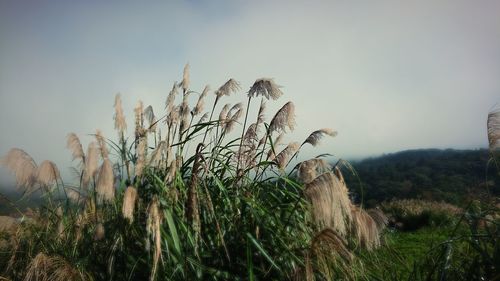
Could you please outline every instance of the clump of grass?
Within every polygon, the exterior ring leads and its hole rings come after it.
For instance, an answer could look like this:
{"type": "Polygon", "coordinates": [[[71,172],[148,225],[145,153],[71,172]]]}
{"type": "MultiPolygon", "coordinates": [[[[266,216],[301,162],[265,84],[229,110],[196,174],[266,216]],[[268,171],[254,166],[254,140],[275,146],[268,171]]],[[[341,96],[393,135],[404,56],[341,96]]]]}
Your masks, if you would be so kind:
{"type": "Polygon", "coordinates": [[[456,221],[462,213],[462,209],[450,203],[429,201],[417,199],[402,199],[381,203],[381,209],[391,217],[391,223],[399,229],[408,230],[414,230],[426,226],[443,226],[448,225],[456,221]]]}
{"type": "Polygon", "coordinates": [[[32,280],[86,279],[97,280],[197,280],[257,279],[277,280],[296,279],[319,280],[336,278],[357,279],[364,276],[362,271],[354,270],[355,259],[352,245],[372,249],[379,245],[380,229],[369,213],[354,205],[349,199],[347,186],[339,169],[328,165],[324,159],[306,160],[290,170],[288,166],[306,143],[316,146],[324,135],[336,136],[332,129],[321,129],[313,132],[302,143],[292,142],[280,152],[276,150],[286,133],[296,127],[294,104],[287,101],[268,123],[264,117],[265,100],[277,100],[283,93],[273,79],[260,78],[249,88],[246,108],[243,103],[221,105],[220,100],[241,90],[240,84],[232,78],[213,92],[214,101],[210,111],[204,112],[205,101],[211,94],[208,86],[200,94],[190,88],[189,66],[185,67],[181,84],[175,83],[166,99],[164,114],[156,116],[152,107],[139,102],[134,110],[135,122],[131,137],[126,135],[127,126],[120,95],[116,95],[114,119],[119,140],[113,141],[97,131],[85,154],[78,135],[68,134],[68,147],[77,163],[77,176],[73,184],[64,184],[53,162],[42,162],[39,169],[31,156],[19,149],[10,150],[3,163],[16,174],[19,185],[30,191],[40,189],[47,203],[36,215],[23,223],[15,238],[8,263],[3,265],[8,278],[32,280]],[[257,116],[252,117],[248,111],[255,99],[261,99],[257,116]],[[200,95],[192,108],[188,97],[193,94],[200,95]],[[234,132],[241,123],[241,132],[234,132]],[[181,103],[174,104],[178,96],[181,103]]]}

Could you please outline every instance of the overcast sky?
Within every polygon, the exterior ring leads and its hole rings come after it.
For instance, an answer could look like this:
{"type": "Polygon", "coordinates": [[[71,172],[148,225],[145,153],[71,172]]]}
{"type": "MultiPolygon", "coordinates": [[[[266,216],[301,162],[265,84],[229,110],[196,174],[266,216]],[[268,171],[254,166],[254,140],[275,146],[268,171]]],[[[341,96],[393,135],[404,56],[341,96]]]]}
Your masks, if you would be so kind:
{"type": "MultiPolygon", "coordinates": [[[[313,129],[331,127],[339,132],[338,137],[326,141],[316,150],[303,152],[310,155],[326,152],[346,158],[360,157],[417,148],[486,148],[486,114],[500,99],[500,1],[322,1],[129,1],[46,1],[0,0],[0,151],[4,156],[11,147],[22,147],[37,160],[52,159],[61,167],[70,165],[70,153],[65,149],[66,135],[71,131],[83,136],[100,128],[106,135],[114,136],[112,115],[114,95],[122,92],[125,109],[132,118],[132,109],[139,98],[160,112],[173,82],[181,80],[184,63],[191,64],[192,89],[201,91],[206,83],[216,88],[231,77],[241,82],[244,94],[257,77],[273,77],[283,88],[284,96],[268,108],[274,111],[290,99],[296,104],[297,130],[288,138],[302,141],[313,129]]],[[[5,180],[6,170],[0,170],[0,176],[5,180]]]]}

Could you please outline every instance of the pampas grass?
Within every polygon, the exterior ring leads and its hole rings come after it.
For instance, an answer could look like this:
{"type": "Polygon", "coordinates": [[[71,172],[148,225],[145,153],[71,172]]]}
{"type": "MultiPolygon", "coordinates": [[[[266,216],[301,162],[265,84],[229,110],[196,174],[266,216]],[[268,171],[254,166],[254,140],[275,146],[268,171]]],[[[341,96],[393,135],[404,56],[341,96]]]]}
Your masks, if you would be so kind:
{"type": "Polygon", "coordinates": [[[317,176],[319,171],[319,173],[321,173],[325,172],[331,168],[329,164],[328,164],[326,160],[319,158],[314,158],[302,162],[298,164],[298,168],[297,175],[300,180],[304,183],[309,183],[314,180],[317,176]]]}
{"type": "Polygon", "coordinates": [[[31,156],[21,149],[13,148],[8,153],[5,157],[1,159],[0,163],[8,168],[11,172],[15,174],[16,180],[18,187],[24,187],[28,192],[32,191],[34,186],[37,182],[37,166],[35,162],[31,157],[31,156]]]}
{"type": "Polygon", "coordinates": [[[96,130],[96,135],[95,135],[99,149],[101,153],[101,156],[103,159],[108,158],[109,153],[104,136],[103,137],[102,131],[98,130],[96,130]]]}
{"type": "Polygon", "coordinates": [[[500,148],[500,108],[497,108],[490,112],[489,113],[487,119],[487,132],[490,150],[492,151],[496,149],[500,148]]]}
{"type": "Polygon", "coordinates": [[[286,128],[287,126],[290,130],[294,130],[295,126],[295,107],[292,102],[288,102],[275,114],[269,125],[269,135],[276,131],[279,132],[286,132],[286,128]]]}
{"type": "Polygon", "coordinates": [[[351,203],[349,199],[347,190],[337,176],[330,172],[326,172],[319,176],[309,183],[305,185],[305,194],[311,203],[312,207],[312,212],[314,220],[320,229],[327,227],[330,227],[343,236],[346,236],[351,219],[351,203]]]}
{"type": "Polygon", "coordinates": [[[123,217],[129,221],[129,223],[133,223],[134,218],[134,214],[135,204],[137,196],[137,190],[132,186],[128,186],[124,194],[122,209],[122,213],[123,217]]]}
{"type": "Polygon", "coordinates": [[[137,160],[135,170],[135,175],[137,176],[141,176],[143,172],[145,166],[147,146],[147,138],[145,137],[141,137],[138,142],[137,151],[137,160]]]}
{"type": "Polygon", "coordinates": [[[311,133],[308,137],[302,144],[302,145],[307,144],[307,143],[313,145],[311,146],[316,146],[318,145],[320,140],[326,135],[333,137],[337,135],[337,132],[331,129],[327,128],[322,128],[324,129],[317,130],[311,133]]]}
{"type": "Polygon", "coordinates": [[[67,146],[71,152],[72,154],[73,160],[77,159],[81,161],[81,163],[84,163],[85,155],[83,149],[83,147],[77,135],[73,133],[69,133],[67,137],[67,146]]]}
{"type": "Polygon", "coordinates": [[[190,82],[190,65],[188,64],[186,64],[184,68],[183,74],[183,78],[181,83],[182,89],[183,87],[183,92],[186,93],[188,91],[190,82]]]}
{"type": "Polygon", "coordinates": [[[54,163],[50,161],[46,160],[42,162],[38,168],[37,173],[37,181],[42,184],[46,186],[50,186],[54,184],[60,176],[59,170],[58,169],[55,163],[54,163]]]}
{"type": "MultiPolygon", "coordinates": [[[[174,83],[165,103],[166,111],[155,116],[154,105],[144,108],[140,101],[134,109],[135,129],[129,136],[125,135],[126,124],[120,95],[115,96],[114,122],[118,135],[118,142],[105,138],[99,130],[85,153],[76,134],[68,135],[68,145],[74,158],[83,163],[76,169],[78,184],[65,184],[54,163],[45,160],[37,170],[36,163],[23,150],[12,150],[2,162],[15,172],[19,183],[28,186],[57,184],[57,194],[47,187],[46,206],[27,224],[21,224],[22,233],[10,259],[8,277],[14,280],[37,278],[33,265],[46,269],[48,278],[55,269],[49,264],[60,257],[79,272],[89,272],[92,280],[154,280],[159,279],[180,280],[232,280],[236,279],[261,280],[287,280],[303,268],[307,280],[320,280],[342,276],[334,272],[344,272],[353,258],[350,248],[354,239],[358,245],[371,249],[378,245],[372,226],[379,227],[380,223],[361,209],[353,207],[340,169],[332,169],[324,159],[313,159],[302,162],[286,174],[290,162],[298,153],[301,144],[293,141],[283,149],[279,149],[286,132],[295,129],[295,108],[291,101],[283,105],[269,122],[264,116],[265,100],[275,100],[284,93],[272,79],[258,79],[248,91],[247,104],[223,105],[218,120],[211,120],[219,102],[242,88],[233,78],[216,90],[212,109],[197,121],[193,119],[203,113],[209,90],[208,86],[202,91],[193,107],[189,102],[189,94],[198,92],[191,88],[189,65],[185,67],[181,84],[174,83]],[[248,117],[252,102],[261,103],[257,115],[248,117]],[[240,129],[241,139],[231,137],[236,129],[240,129]],[[175,99],[180,93],[183,99],[177,105],[175,99]],[[297,178],[291,176],[296,168],[297,178]],[[44,253],[37,258],[31,254],[44,253]],[[156,122],[165,118],[165,123],[156,122]]],[[[316,145],[324,135],[335,135],[332,130],[322,129],[312,133],[304,143],[316,145]]],[[[67,268],[66,280],[78,279],[71,268],[67,268]]]]}
{"type": "Polygon", "coordinates": [[[177,83],[174,83],[171,90],[168,95],[165,104],[165,108],[169,113],[173,111],[175,102],[175,98],[178,94],[178,87],[177,83]]]}
{"type": "Polygon", "coordinates": [[[380,246],[380,238],[379,229],[376,223],[372,217],[363,209],[353,205],[351,208],[351,214],[352,220],[351,225],[354,236],[359,244],[369,250],[373,249],[380,246]]]}
{"type": "Polygon", "coordinates": [[[222,97],[231,95],[231,94],[236,92],[241,89],[239,82],[231,78],[225,83],[215,92],[216,98],[216,102],[222,97]]]}
{"type": "Polygon", "coordinates": [[[281,86],[279,86],[275,83],[273,79],[266,78],[262,78],[255,81],[255,82],[250,89],[248,93],[249,98],[250,97],[262,96],[267,99],[271,99],[276,100],[281,96],[283,95],[283,93],[280,89],[281,86]]]}
{"type": "Polygon", "coordinates": [[[115,128],[118,132],[120,137],[121,136],[122,136],[126,130],[127,126],[126,125],[125,117],[122,106],[121,96],[122,95],[118,94],[115,97],[115,105],[114,103],[115,113],[114,117],[115,123],[115,128]]]}
{"type": "Polygon", "coordinates": [[[96,174],[98,170],[99,160],[99,150],[98,146],[96,142],[91,142],[88,146],[87,152],[87,156],[85,159],[85,168],[83,176],[83,187],[87,187],[90,182],[95,179],[96,174]]]}
{"type": "Polygon", "coordinates": [[[244,112],[243,104],[241,103],[237,103],[228,111],[225,118],[224,117],[225,122],[223,128],[225,129],[225,133],[230,133],[239,119],[243,116],[244,112]]]}
{"type": "Polygon", "coordinates": [[[115,193],[114,184],[113,168],[110,159],[105,159],[102,164],[100,169],[96,187],[96,191],[99,197],[103,200],[109,202],[113,201],[115,193]]]}
{"type": "Polygon", "coordinates": [[[154,244],[153,255],[153,264],[150,276],[150,281],[155,280],[156,272],[157,272],[158,264],[161,254],[161,234],[160,227],[161,229],[162,218],[158,204],[158,200],[155,196],[148,208],[147,214],[148,214],[146,227],[147,233],[147,245],[149,245],[149,239],[153,240],[154,244]]]}
{"type": "MultiPolygon", "coordinates": [[[[204,109],[204,101],[210,89],[211,88],[207,85],[204,89],[202,93],[201,93],[195,106],[191,112],[192,115],[195,116],[199,115],[204,109]]],[[[208,118],[208,116],[205,117],[208,118]]]]}
{"type": "Polygon", "coordinates": [[[284,169],[286,165],[287,165],[291,158],[297,151],[300,145],[296,142],[292,142],[275,157],[274,160],[280,169],[284,169]]]}
{"type": "Polygon", "coordinates": [[[80,271],[63,258],[58,256],[49,256],[41,252],[40,251],[33,259],[28,268],[25,276],[24,281],[66,281],[70,280],[79,281],[89,280],[90,278],[89,274],[80,271]]]}

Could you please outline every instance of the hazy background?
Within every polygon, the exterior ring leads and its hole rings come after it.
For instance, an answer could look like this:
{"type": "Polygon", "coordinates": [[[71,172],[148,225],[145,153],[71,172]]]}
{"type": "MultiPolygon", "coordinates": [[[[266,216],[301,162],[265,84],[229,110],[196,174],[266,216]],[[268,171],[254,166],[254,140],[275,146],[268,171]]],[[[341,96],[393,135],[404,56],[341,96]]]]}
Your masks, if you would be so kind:
{"type": "MultiPolygon", "coordinates": [[[[257,77],[274,77],[286,95],[269,107],[268,117],[289,99],[295,102],[298,128],[290,138],[302,140],[315,128],[330,127],[339,131],[338,137],[325,141],[319,149],[304,151],[303,156],[328,152],[344,158],[355,158],[412,148],[477,148],[486,146],[486,115],[493,105],[500,101],[500,1],[323,1],[129,1],[44,1],[0,0],[0,155],[5,155],[10,147],[21,147],[37,160],[52,159],[64,170],[70,163],[70,153],[65,149],[66,135],[74,131],[87,143],[85,136],[99,128],[113,138],[113,96],[120,91],[132,127],[132,109],[138,99],[152,105],[159,115],[173,82],[181,79],[185,62],[191,63],[192,89],[201,91],[206,83],[215,89],[232,76],[241,82],[244,94],[257,77]]],[[[2,167],[0,171],[0,186],[9,186],[11,179],[2,167]]]]}

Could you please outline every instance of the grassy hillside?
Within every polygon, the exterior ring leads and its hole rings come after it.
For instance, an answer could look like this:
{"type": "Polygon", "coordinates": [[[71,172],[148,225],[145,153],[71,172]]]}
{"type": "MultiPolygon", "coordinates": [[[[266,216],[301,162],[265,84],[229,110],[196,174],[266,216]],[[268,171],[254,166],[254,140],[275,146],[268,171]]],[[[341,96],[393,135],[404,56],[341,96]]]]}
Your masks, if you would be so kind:
{"type": "Polygon", "coordinates": [[[487,149],[473,150],[451,150],[425,149],[427,150],[410,150],[368,159],[353,163],[360,179],[352,175],[347,175],[347,179],[350,184],[350,188],[356,201],[363,201],[366,206],[371,207],[382,201],[394,199],[420,199],[449,202],[458,205],[464,205],[471,199],[485,196],[489,194],[498,195],[500,191],[500,178],[492,166],[488,172],[487,170],[489,156],[487,149]]]}

